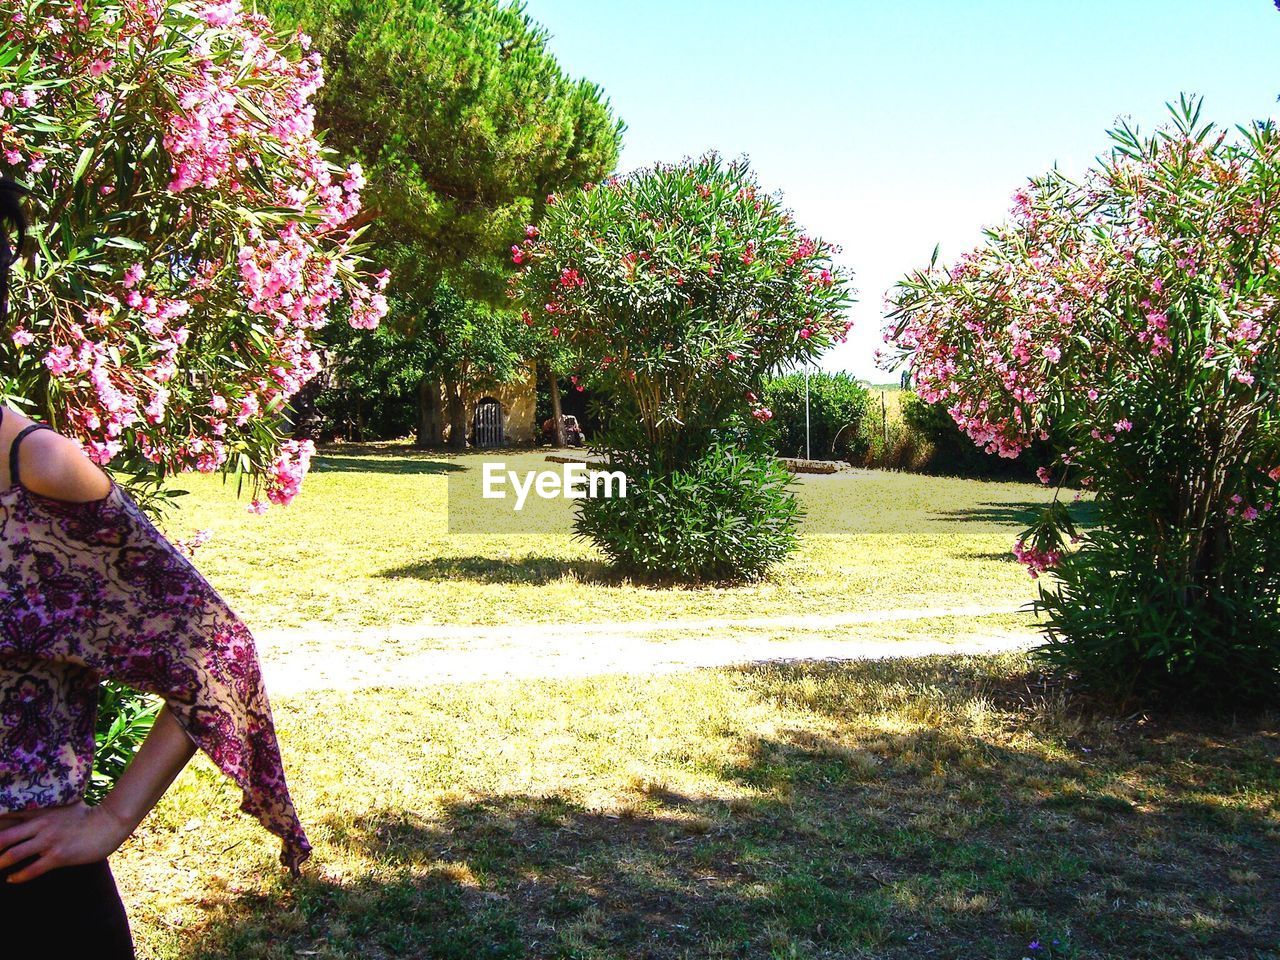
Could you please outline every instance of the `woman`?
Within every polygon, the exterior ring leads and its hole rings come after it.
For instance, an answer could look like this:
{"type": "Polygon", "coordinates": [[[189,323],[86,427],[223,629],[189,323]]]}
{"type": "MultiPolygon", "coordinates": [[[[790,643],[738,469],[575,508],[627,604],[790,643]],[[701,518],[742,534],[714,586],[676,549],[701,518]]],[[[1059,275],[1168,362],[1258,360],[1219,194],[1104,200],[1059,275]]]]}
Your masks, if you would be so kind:
{"type": "MultiPolygon", "coordinates": [[[[136,828],[199,747],[243,788],[243,808],[284,841],[281,859],[295,874],[310,849],[289,797],[253,642],[243,623],[181,553],[159,533],[129,495],[85,456],[76,442],[0,404],[0,620],[0,880],[0,956],[133,958],[127,919],[106,860],[136,828]],[[132,763],[100,805],[91,808],[82,800],[92,765],[94,722],[99,684],[106,677],[164,698],[165,705],[132,763]]],[[[20,186],[0,177],[0,322],[6,317],[8,270],[18,258],[25,232],[20,186]]]]}

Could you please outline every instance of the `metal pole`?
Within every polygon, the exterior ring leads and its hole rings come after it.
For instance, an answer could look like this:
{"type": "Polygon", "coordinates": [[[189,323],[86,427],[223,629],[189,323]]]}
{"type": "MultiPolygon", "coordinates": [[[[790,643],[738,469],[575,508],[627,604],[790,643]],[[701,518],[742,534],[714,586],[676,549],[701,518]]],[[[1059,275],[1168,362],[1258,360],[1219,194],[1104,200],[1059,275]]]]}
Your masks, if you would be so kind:
{"type": "Polygon", "coordinates": [[[806,364],[805,373],[805,415],[806,437],[806,445],[805,447],[806,459],[811,459],[810,438],[810,415],[809,392],[809,385],[810,371],[806,364]]]}

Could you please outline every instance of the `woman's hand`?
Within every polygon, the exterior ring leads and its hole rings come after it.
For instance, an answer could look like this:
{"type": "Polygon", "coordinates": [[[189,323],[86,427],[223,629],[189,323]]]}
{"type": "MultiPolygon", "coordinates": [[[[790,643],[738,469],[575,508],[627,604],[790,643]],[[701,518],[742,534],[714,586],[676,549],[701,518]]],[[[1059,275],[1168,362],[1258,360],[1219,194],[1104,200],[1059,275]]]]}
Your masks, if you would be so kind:
{"type": "Polygon", "coordinates": [[[35,856],[36,860],[7,878],[10,883],[26,882],[54,868],[95,862],[111,855],[138,826],[195,752],[195,746],[167,705],[162,708],[148,736],[114,787],[96,808],[80,802],[60,807],[0,814],[0,871],[35,856]]]}
{"type": "Polygon", "coordinates": [[[8,877],[9,883],[19,883],[31,880],[55,868],[97,862],[114,853],[132,831],[132,827],[101,806],[91,807],[82,801],[65,806],[6,814],[0,819],[0,870],[36,857],[34,861],[8,877]]]}

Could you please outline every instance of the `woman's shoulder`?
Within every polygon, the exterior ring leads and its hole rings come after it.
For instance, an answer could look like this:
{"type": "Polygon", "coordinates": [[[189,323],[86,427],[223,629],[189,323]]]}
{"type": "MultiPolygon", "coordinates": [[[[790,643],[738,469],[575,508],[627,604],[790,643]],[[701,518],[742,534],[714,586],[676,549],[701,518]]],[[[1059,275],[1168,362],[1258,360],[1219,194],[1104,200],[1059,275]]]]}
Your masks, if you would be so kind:
{"type": "Polygon", "coordinates": [[[86,455],[79,441],[65,436],[50,427],[27,432],[19,445],[18,464],[22,486],[39,494],[67,501],[86,501],[100,499],[110,492],[111,482],[105,472],[86,455]]]}

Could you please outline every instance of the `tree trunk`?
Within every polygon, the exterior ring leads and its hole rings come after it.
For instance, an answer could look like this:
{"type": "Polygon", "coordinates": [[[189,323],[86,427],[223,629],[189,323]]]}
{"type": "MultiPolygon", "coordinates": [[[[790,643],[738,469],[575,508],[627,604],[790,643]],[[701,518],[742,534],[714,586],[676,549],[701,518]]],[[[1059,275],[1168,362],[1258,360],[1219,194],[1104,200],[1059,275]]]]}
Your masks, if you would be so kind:
{"type": "Polygon", "coordinates": [[[439,443],[438,431],[436,427],[435,412],[438,401],[438,382],[430,378],[425,378],[418,384],[417,407],[417,415],[415,435],[415,445],[419,447],[428,447],[439,443]]]}
{"type": "Polygon", "coordinates": [[[567,446],[567,442],[561,410],[561,399],[557,376],[554,370],[548,367],[549,386],[552,409],[552,418],[556,447],[562,448],[567,446]]]}
{"type": "Polygon", "coordinates": [[[448,383],[446,387],[446,411],[450,428],[450,432],[448,446],[453,449],[467,449],[467,424],[464,388],[461,383],[448,383]]]}

